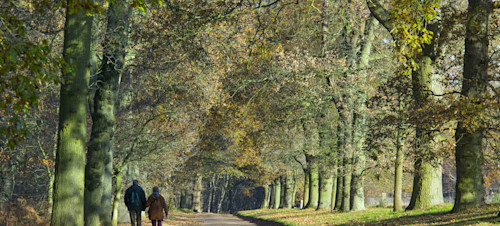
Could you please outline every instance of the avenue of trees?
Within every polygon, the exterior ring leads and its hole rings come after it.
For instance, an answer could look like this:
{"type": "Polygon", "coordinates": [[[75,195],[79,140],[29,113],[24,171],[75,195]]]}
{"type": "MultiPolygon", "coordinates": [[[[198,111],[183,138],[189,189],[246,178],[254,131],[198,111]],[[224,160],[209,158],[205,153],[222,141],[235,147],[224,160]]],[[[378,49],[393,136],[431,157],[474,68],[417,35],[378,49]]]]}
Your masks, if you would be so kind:
{"type": "Polygon", "coordinates": [[[420,209],[445,203],[444,181],[451,181],[454,213],[484,205],[489,194],[500,191],[499,77],[500,73],[500,9],[498,0],[321,0],[219,1],[183,0],[176,1],[144,0],[7,0],[0,4],[0,213],[7,221],[14,206],[31,205],[39,217],[50,219],[51,225],[117,225],[124,189],[138,178],[148,194],[153,186],[160,186],[171,206],[191,209],[196,212],[232,212],[244,209],[293,207],[355,211],[366,209],[367,198],[381,192],[392,194],[394,211],[420,209]],[[407,203],[404,194],[411,192],[407,203]]]}

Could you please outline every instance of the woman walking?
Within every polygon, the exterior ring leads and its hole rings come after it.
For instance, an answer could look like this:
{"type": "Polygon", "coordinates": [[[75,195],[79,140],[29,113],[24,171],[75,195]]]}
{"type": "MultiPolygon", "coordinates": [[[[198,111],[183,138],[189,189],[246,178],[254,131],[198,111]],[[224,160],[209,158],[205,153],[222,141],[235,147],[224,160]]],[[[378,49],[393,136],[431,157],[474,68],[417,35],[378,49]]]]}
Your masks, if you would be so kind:
{"type": "Polygon", "coordinates": [[[153,192],[148,198],[148,199],[145,204],[144,207],[149,207],[148,214],[149,212],[149,218],[152,222],[152,226],[162,226],[162,221],[164,218],[163,212],[165,213],[165,217],[168,217],[168,207],[166,204],[164,197],[160,195],[159,191],[159,187],[155,186],[154,188],[153,186],[153,192]]]}

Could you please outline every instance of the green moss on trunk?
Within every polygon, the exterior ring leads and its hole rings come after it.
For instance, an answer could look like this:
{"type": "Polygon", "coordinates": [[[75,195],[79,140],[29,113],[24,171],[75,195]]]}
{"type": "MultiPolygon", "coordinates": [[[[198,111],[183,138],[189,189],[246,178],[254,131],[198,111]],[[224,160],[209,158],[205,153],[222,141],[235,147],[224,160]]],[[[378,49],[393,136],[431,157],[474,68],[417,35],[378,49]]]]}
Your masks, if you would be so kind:
{"type": "MultiPolygon", "coordinates": [[[[457,175],[456,192],[455,204],[452,212],[456,212],[483,205],[484,204],[483,191],[484,193],[482,172],[483,158],[482,142],[483,136],[483,130],[478,117],[484,110],[478,112],[470,113],[464,118],[472,118],[474,121],[467,123],[479,127],[475,131],[467,129],[468,124],[461,121],[458,123],[455,138],[457,142],[455,151],[457,175]]],[[[488,63],[489,59],[488,52],[488,22],[489,16],[492,11],[492,2],[489,0],[469,0],[468,13],[467,17],[464,62],[463,81],[462,85],[461,96],[471,100],[471,104],[481,104],[482,100],[486,95],[486,88],[488,81],[488,63]]]]}
{"type": "Polygon", "coordinates": [[[326,172],[322,172],[320,175],[320,185],[319,200],[318,209],[322,209],[329,208],[331,207],[332,197],[333,190],[332,192],[333,182],[334,178],[331,173],[326,172]]]}
{"type": "Polygon", "coordinates": [[[274,200],[273,207],[274,209],[278,209],[280,204],[281,198],[281,180],[279,176],[278,178],[276,178],[274,183],[274,187],[273,198],[274,196],[273,202],[274,200]]]}
{"type": "Polygon", "coordinates": [[[72,13],[69,7],[73,6],[72,1],[68,1],[68,6],[65,25],[63,56],[66,62],[74,68],[63,75],[64,82],[61,86],[60,97],[60,105],[58,139],[55,170],[54,195],[54,202],[51,221],[51,225],[55,226],[64,225],[83,225],[84,221],[84,190],[85,156],[87,137],[87,102],[88,88],[90,73],[90,47],[91,37],[92,17],[86,15],[86,11],[82,10],[72,13]]]}

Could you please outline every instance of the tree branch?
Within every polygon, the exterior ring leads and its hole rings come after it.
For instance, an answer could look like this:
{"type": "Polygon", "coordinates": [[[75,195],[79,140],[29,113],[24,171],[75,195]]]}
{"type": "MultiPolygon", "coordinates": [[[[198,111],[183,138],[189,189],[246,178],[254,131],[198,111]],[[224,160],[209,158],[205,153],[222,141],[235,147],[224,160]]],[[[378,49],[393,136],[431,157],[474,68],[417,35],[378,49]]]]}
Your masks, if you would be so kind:
{"type": "Polygon", "coordinates": [[[390,17],[390,12],[385,9],[378,1],[379,0],[366,0],[368,8],[374,17],[391,33],[394,28],[394,25],[392,20],[390,17]]]}

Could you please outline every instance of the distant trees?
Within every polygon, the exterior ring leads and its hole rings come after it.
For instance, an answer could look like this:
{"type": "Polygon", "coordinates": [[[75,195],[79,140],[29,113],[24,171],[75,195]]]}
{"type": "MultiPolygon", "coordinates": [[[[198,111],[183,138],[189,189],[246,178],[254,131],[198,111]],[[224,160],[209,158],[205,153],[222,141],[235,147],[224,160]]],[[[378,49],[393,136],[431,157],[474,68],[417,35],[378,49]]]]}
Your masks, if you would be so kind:
{"type": "MultiPolygon", "coordinates": [[[[406,155],[417,160],[404,169],[414,172],[413,195],[408,209],[427,207],[442,202],[441,179],[441,160],[454,149],[457,163],[457,195],[454,212],[482,205],[483,159],[495,155],[482,153],[498,146],[497,119],[497,87],[491,84],[491,75],[498,71],[498,64],[490,64],[498,54],[488,50],[488,39],[494,40],[488,29],[488,15],[494,7],[491,1],[470,0],[463,70],[460,64],[463,47],[459,44],[462,11],[443,2],[439,5],[434,2],[393,1],[382,4],[375,0],[359,1],[273,1],[266,4],[239,1],[209,2],[204,5],[188,1],[146,3],[133,0],[112,2],[102,5],[92,2],[67,1],[66,10],[51,5],[50,18],[66,17],[66,24],[47,26],[47,31],[38,32],[45,24],[23,24],[35,15],[28,5],[14,5],[19,17],[3,12],[0,48],[2,86],[1,125],[0,164],[0,204],[6,206],[14,196],[15,187],[29,180],[17,181],[23,169],[36,169],[44,175],[55,175],[54,205],[52,224],[115,225],[128,165],[140,166],[139,174],[146,187],[153,184],[166,187],[173,205],[200,211],[220,212],[246,208],[293,208],[301,199],[305,208],[330,208],[342,211],[354,211],[365,209],[366,178],[382,167],[394,168],[394,211],[402,210],[403,164],[406,155]],[[58,79],[54,67],[62,70],[59,127],[56,133],[56,96],[46,89],[36,89],[58,79]],[[60,50],[64,53],[65,66],[52,54],[60,50]],[[100,66],[91,62],[91,56],[99,56],[100,66]],[[37,41],[47,37],[54,41],[49,44],[37,41]],[[91,24],[105,11],[102,22],[91,24]],[[51,65],[45,72],[39,68],[46,63],[51,65]],[[64,39],[60,38],[56,30],[64,31],[64,39]],[[135,6],[138,13],[130,13],[135,6]]],[[[44,179],[36,189],[44,189],[38,200],[50,201],[50,179],[44,179]]],[[[42,178],[31,171],[28,177],[42,178]]]]}

